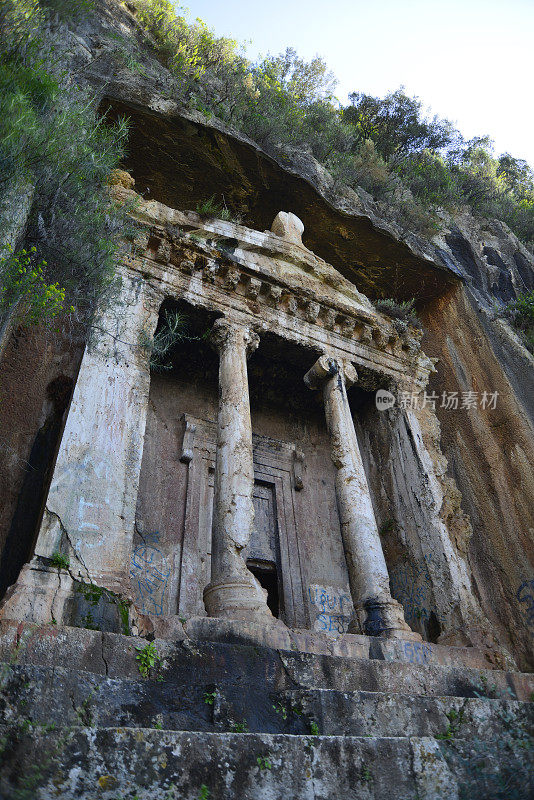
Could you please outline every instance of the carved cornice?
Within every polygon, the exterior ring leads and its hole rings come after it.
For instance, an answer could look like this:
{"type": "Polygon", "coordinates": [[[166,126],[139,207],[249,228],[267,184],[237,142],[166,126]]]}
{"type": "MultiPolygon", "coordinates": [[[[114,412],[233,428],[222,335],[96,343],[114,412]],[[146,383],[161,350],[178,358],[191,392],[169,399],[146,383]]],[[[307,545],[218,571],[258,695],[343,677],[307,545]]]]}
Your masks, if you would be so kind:
{"type": "Polygon", "coordinates": [[[410,360],[414,359],[420,353],[422,332],[403,323],[384,322],[378,318],[374,321],[366,311],[352,313],[345,307],[314,298],[307,288],[300,290],[282,281],[276,282],[271,276],[267,277],[260,273],[251,273],[251,269],[224,259],[221,252],[209,247],[209,243],[197,244],[188,238],[168,240],[166,230],[153,228],[148,235],[138,237],[140,249],[145,249],[145,257],[158,263],[173,267],[184,275],[195,276],[207,285],[213,286],[228,294],[236,294],[246,302],[253,313],[260,314],[262,304],[305,322],[359,343],[371,349],[410,360]]]}

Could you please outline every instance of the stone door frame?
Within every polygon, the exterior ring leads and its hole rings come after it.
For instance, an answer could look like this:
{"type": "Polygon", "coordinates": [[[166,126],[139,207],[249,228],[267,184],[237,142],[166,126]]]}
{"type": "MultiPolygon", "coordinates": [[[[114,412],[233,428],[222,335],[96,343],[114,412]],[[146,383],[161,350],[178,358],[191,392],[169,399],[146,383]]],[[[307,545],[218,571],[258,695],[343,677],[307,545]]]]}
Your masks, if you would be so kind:
{"type": "MultiPolygon", "coordinates": [[[[198,615],[203,590],[210,580],[211,525],[217,427],[217,423],[183,414],[184,434],[181,459],[188,464],[187,487],[184,520],[184,531],[179,561],[178,600],[178,614],[185,617],[198,615]]],[[[293,492],[301,488],[300,478],[296,474],[297,448],[292,444],[253,433],[254,479],[273,487],[276,523],[278,531],[282,591],[281,603],[284,613],[284,622],[291,628],[309,628],[309,615],[304,596],[304,583],[298,537],[297,518],[293,501],[293,492]]]]}

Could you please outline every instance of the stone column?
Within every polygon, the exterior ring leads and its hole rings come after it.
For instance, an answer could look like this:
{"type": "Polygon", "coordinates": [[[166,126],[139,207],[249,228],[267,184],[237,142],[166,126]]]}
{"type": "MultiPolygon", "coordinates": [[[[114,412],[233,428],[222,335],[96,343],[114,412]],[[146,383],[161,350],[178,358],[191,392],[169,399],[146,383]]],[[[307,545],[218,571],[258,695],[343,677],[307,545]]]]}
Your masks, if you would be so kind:
{"type": "Polygon", "coordinates": [[[58,455],[32,562],[24,568],[4,610],[4,617],[49,622],[51,614],[59,623],[61,619],[50,604],[57,604],[58,570],[47,564],[55,553],[62,553],[69,561],[69,575],[63,569],[65,592],[69,592],[68,582],[71,575],[123,594],[129,594],[129,572],[150,382],[148,343],[156,327],[161,300],[143,279],[123,273],[119,293],[96,316],[81,364],[58,455]]]}
{"type": "Polygon", "coordinates": [[[252,498],[254,481],[252,438],[246,357],[259,345],[259,336],[246,327],[220,318],[213,327],[211,342],[220,355],[219,380],[219,400],[212,536],[211,581],[204,591],[204,602],[209,616],[239,619],[267,619],[272,616],[266,604],[266,592],[248,569],[241,553],[248,543],[253,529],[254,511],[252,498]]]}
{"type": "MultiPolygon", "coordinates": [[[[343,364],[323,354],[303,378],[310,389],[322,388],[327,425],[331,440],[331,456],[337,470],[335,483],[343,542],[347,563],[351,590],[355,611],[363,620],[363,632],[369,636],[386,635],[398,638],[421,639],[419,635],[411,631],[404,619],[402,606],[390,596],[389,578],[374,513],[370,494],[346,393],[346,384],[351,385],[358,378],[355,369],[348,363],[343,364]]],[[[359,621],[355,617],[349,625],[349,632],[359,632],[359,621]]]]}

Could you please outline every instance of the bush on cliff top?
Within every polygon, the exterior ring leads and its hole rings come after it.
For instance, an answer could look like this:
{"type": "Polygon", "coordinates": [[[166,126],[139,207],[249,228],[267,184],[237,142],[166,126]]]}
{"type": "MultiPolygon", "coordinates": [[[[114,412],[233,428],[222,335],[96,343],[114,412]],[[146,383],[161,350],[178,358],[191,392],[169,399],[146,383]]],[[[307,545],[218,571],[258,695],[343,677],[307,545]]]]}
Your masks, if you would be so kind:
{"type": "MultiPolygon", "coordinates": [[[[87,322],[99,297],[111,280],[119,235],[124,225],[124,214],[110,204],[105,185],[110,172],[123,156],[128,126],[123,122],[111,127],[96,118],[92,97],[63,72],[61,39],[56,34],[63,13],[83,12],[89,5],[87,0],[4,0],[0,9],[0,202],[15,186],[29,184],[34,187],[34,197],[25,238],[27,266],[30,272],[38,270],[42,285],[55,286],[64,294],[65,308],[73,307],[72,321],[87,322]]],[[[7,314],[32,292],[27,281],[13,280],[12,270],[2,269],[2,314],[7,314]]],[[[42,306],[41,318],[46,320],[49,304],[42,306]]],[[[8,223],[0,218],[0,229],[8,223]]],[[[13,258],[8,255],[5,265],[13,258]]]]}
{"type": "Polygon", "coordinates": [[[247,59],[234,40],[217,36],[199,19],[190,25],[169,0],[130,0],[127,7],[135,7],[137,20],[151,36],[166,64],[176,76],[173,92],[178,100],[209,115],[213,114],[240,129],[265,148],[280,154],[287,146],[309,151],[329,169],[335,179],[353,187],[360,186],[395,207],[407,222],[431,234],[437,227],[435,211],[441,207],[453,211],[467,205],[475,214],[503,219],[528,246],[534,246],[534,174],[526,162],[506,154],[495,157],[488,137],[477,137],[467,142],[449,120],[426,116],[420,100],[408,97],[402,87],[380,99],[355,91],[344,108],[334,96],[335,80],[320,57],[305,63],[293,50],[253,62],[247,59]]]}

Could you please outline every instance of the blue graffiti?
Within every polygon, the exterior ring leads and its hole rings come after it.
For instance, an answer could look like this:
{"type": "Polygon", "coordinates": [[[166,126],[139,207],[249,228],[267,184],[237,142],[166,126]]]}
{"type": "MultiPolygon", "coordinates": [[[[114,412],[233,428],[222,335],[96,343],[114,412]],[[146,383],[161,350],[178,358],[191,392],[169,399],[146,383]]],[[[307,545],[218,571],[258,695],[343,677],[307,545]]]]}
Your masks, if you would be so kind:
{"type": "Polygon", "coordinates": [[[404,654],[408,663],[423,664],[428,664],[432,653],[432,648],[430,644],[417,642],[404,642],[404,654]]]}
{"type": "Polygon", "coordinates": [[[411,625],[428,620],[432,612],[439,621],[443,622],[443,615],[438,613],[434,606],[432,595],[432,581],[428,566],[431,556],[425,556],[423,561],[400,564],[390,571],[390,586],[393,597],[402,604],[406,621],[411,625]]]}
{"type": "Polygon", "coordinates": [[[166,566],[164,554],[155,545],[159,543],[159,533],[143,536],[143,541],[134,548],[131,560],[130,575],[135,593],[135,604],[142,613],[159,616],[163,614],[164,597],[170,573],[170,569],[166,566]]]}
{"type": "Polygon", "coordinates": [[[312,593],[312,588],[308,586],[308,593],[311,604],[318,606],[322,614],[334,611],[338,605],[339,607],[339,613],[343,614],[343,606],[345,603],[345,607],[353,605],[350,595],[344,594],[340,594],[339,597],[335,595],[331,595],[324,589],[320,589],[316,586],[312,593]]]}
{"type": "Polygon", "coordinates": [[[350,618],[338,615],[324,614],[322,613],[316,616],[316,620],[319,624],[317,630],[322,631],[334,632],[337,633],[342,634],[347,632],[348,624],[350,622],[350,618]]]}
{"type": "Polygon", "coordinates": [[[312,587],[311,585],[308,589],[308,595],[311,605],[317,607],[317,611],[315,619],[318,626],[316,630],[325,632],[342,634],[347,632],[351,617],[352,611],[352,599],[350,595],[334,591],[329,592],[326,588],[318,586],[312,587]]]}

